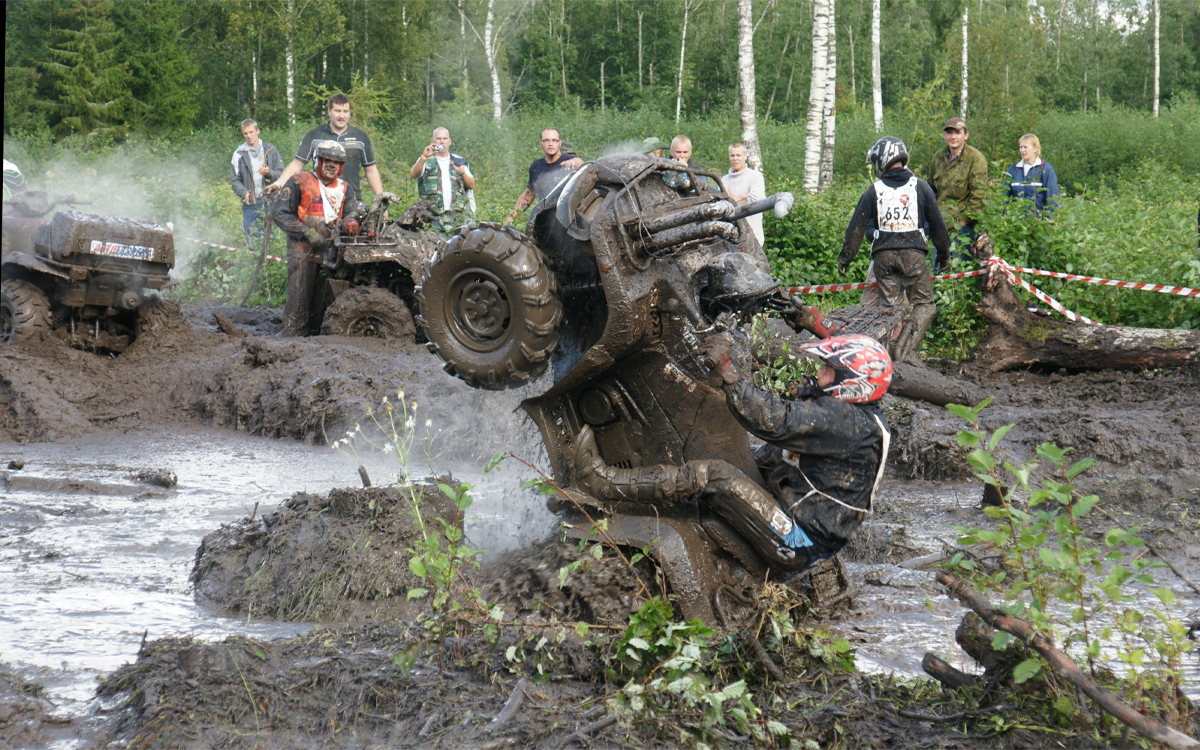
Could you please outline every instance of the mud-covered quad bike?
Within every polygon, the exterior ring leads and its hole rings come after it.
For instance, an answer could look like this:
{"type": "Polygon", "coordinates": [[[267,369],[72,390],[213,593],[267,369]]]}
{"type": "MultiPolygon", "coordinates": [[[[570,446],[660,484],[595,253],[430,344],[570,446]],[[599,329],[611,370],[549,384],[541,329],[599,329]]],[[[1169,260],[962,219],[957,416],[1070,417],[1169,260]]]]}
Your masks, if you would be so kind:
{"type": "Polygon", "coordinates": [[[146,294],[146,290],[162,290],[172,284],[169,274],[175,260],[172,231],[154,223],[65,211],[46,217],[58,205],[80,204],[72,195],[53,196],[42,191],[25,191],[4,202],[1,262],[3,280],[0,295],[0,337],[5,345],[57,337],[78,348],[123,352],[139,333],[160,324],[165,313],[157,298],[146,294]]]}
{"type": "Polygon", "coordinates": [[[397,220],[387,221],[387,209],[400,198],[390,193],[382,193],[374,198],[355,236],[336,233],[325,255],[323,265],[329,283],[323,298],[327,303],[321,329],[322,334],[391,339],[412,338],[415,331],[412,311],[415,307],[414,289],[425,260],[432,256],[443,236],[419,229],[433,219],[421,202],[409,209],[397,220]]]}
{"type": "MultiPolygon", "coordinates": [[[[598,498],[586,493],[577,448],[593,439],[603,462],[617,471],[664,464],[698,469],[715,458],[729,463],[761,488],[763,480],[751,454],[749,435],[732,417],[723,391],[710,385],[702,347],[706,337],[722,330],[735,334],[756,311],[786,301],[744,217],[774,209],[777,216],[785,215],[794,200],[787,192],[739,207],[721,190],[717,175],[648,156],[612,156],[589,163],[534,207],[526,232],[490,223],[452,237],[427,264],[417,295],[429,348],[444,360],[446,371],[481,389],[517,387],[552,367],[554,383],[542,395],[526,399],[521,406],[539,427],[556,479],[579,504],[558,500],[553,507],[581,537],[594,532],[581,511],[607,519],[607,536],[620,545],[650,549],[665,573],[686,617],[729,620],[722,596],[740,597],[772,567],[757,546],[696,497],[664,491],[659,502],[630,501],[619,494],[598,498]]],[[[845,587],[844,568],[830,566],[831,574],[845,587]]]]}

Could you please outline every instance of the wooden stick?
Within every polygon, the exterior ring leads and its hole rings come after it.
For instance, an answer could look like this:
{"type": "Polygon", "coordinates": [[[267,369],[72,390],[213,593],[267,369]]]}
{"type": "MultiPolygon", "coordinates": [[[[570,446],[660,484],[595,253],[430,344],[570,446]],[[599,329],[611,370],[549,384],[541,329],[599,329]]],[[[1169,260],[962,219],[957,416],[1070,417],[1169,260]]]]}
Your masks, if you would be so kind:
{"type": "Polygon", "coordinates": [[[611,714],[603,718],[585,726],[565,737],[553,746],[554,750],[559,750],[572,741],[580,738],[587,734],[610,726],[618,722],[618,716],[611,714]]]}
{"type": "Polygon", "coordinates": [[[1088,676],[1064,653],[1053,646],[1049,639],[1034,630],[1028,622],[1006,614],[994,607],[986,597],[970,589],[968,584],[947,573],[938,575],[938,581],[949,588],[949,594],[974,611],[991,626],[1021,638],[1040,654],[1070,682],[1077,687],[1105,711],[1147,738],[1176,750],[1200,750],[1200,743],[1191,737],[1140,713],[1126,705],[1109,692],[1098,685],[1088,676]]]}
{"type": "Polygon", "coordinates": [[[526,677],[521,677],[502,709],[489,724],[486,731],[491,732],[499,728],[513,717],[521,708],[528,687],[528,683],[526,677]]]}
{"type": "Polygon", "coordinates": [[[1000,711],[1011,710],[1016,707],[1011,704],[998,704],[977,709],[966,710],[947,715],[927,714],[895,708],[897,714],[909,718],[933,722],[947,722],[956,721],[971,716],[977,716],[1000,711]]]}

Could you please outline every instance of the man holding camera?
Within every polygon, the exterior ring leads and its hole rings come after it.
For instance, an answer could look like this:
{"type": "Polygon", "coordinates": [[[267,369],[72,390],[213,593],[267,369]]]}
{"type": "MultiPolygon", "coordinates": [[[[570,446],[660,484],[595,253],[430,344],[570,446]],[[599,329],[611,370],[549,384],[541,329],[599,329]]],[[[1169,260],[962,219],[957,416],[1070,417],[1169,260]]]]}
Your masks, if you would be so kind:
{"type": "Polygon", "coordinates": [[[431,140],[410,170],[410,176],[417,180],[419,199],[434,203],[430,210],[437,218],[430,228],[445,235],[453,234],[462,226],[475,227],[476,206],[473,191],[476,181],[470,170],[468,160],[450,151],[451,138],[447,128],[439,127],[433,131],[431,140]]]}

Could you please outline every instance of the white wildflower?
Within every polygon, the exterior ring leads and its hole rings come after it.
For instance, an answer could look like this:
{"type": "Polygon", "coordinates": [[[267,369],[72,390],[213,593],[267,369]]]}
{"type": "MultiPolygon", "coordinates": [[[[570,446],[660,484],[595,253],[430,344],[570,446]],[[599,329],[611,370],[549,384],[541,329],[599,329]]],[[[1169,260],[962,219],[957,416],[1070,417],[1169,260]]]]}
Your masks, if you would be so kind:
{"type": "Polygon", "coordinates": [[[426,428],[430,428],[432,425],[432,421],[431,419],[427,419],[426,418],[425,423],[426,428]]]}

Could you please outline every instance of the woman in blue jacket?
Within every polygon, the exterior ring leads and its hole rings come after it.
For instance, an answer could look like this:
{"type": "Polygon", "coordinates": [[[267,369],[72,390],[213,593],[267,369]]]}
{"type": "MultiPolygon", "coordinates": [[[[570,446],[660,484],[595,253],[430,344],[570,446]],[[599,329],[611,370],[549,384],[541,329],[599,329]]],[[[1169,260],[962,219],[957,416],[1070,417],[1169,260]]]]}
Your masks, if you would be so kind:
{"type": "Polygon", "coordinates": [[[1037,214],[1051,214],[1058,206],[1061,193],[1055,171],[1051,165],[1040,158],[1041,148],[1039,138],[1033,134],[1027,134],[1020,137],[1019,148],[1022,160],[1009,167],[1006,180],[1008,198],[1027,199],[1031,201],[1037,214]]]}

